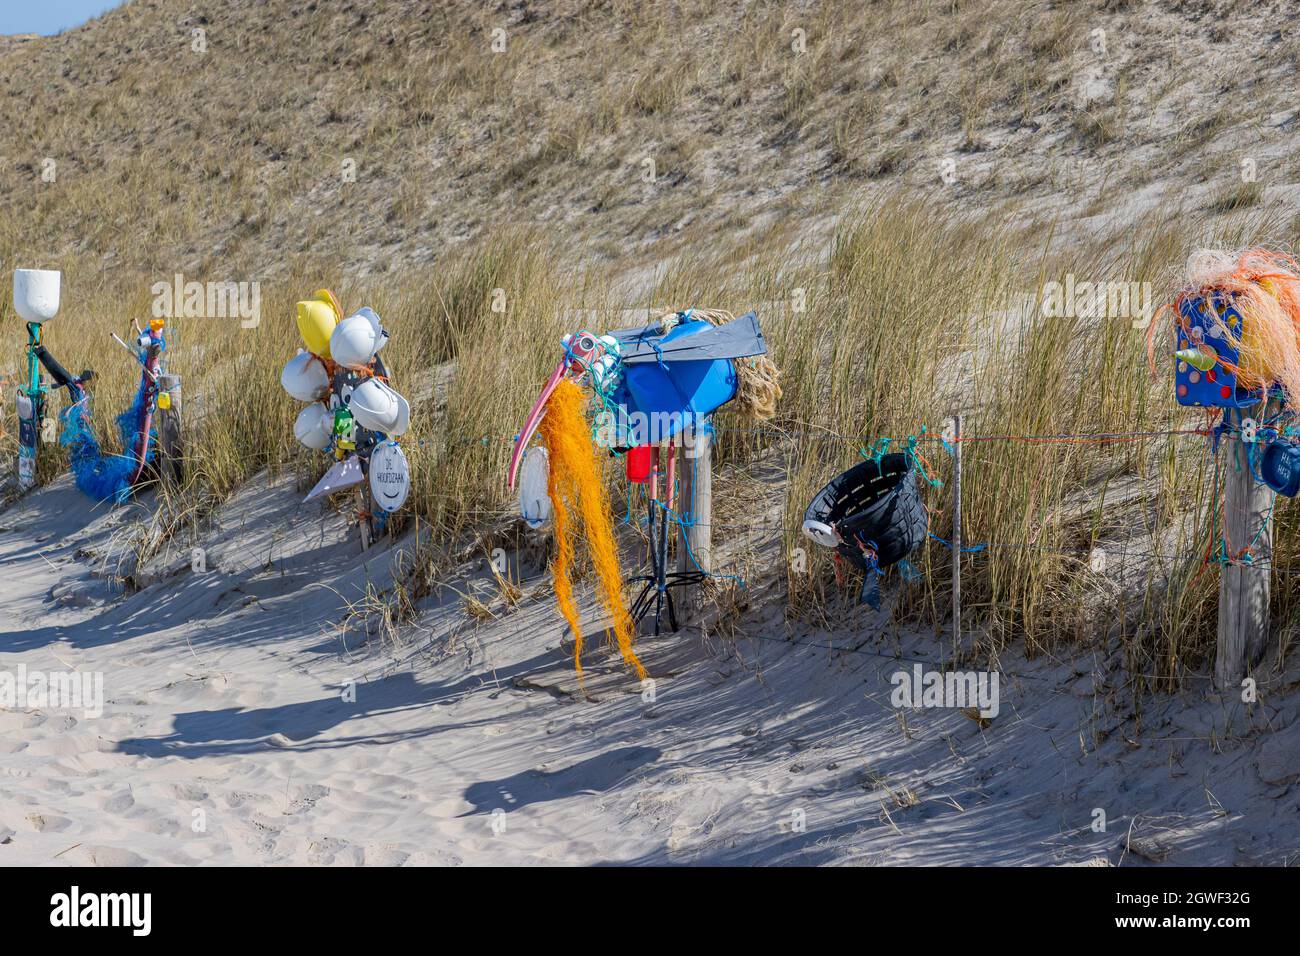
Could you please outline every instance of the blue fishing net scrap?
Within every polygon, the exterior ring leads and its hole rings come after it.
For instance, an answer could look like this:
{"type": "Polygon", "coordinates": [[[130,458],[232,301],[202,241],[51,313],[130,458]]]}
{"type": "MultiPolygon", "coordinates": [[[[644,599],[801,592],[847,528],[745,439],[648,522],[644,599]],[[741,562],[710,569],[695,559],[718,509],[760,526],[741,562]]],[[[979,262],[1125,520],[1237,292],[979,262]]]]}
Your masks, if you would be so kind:
{"type": "MultiPolygon", "coordinates": [[[[97,502],[111,501],[122,504],[131,493],[131,481],[139,466],[135,457],[129,453],[115,454],[102,452],[91,425],[89,396],[85,396],[60,413],[61,423],[60,444],[68,450],[77,488],[97,502]]],[[[147,383],[142,382],[130,407],[115,419],[124,452],[135,448],[144,422],[147,383]]],[[[156,430],[151,428],[146,450],[146,461],[153,461],[156,430]]]]}

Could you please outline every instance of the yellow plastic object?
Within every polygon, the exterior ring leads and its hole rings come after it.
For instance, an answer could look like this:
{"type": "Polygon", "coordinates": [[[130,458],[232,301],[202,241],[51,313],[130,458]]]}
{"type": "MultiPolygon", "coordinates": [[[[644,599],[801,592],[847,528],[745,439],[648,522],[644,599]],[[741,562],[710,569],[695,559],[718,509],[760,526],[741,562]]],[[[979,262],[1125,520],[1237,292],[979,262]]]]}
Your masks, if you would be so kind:
{"type": "Polygon", "coordinates": [[[165,319],[159,318],[151,318],[148,323],[151,330],[156,333],[162,330],[165,326],[165,319]]]}
{"type": "Polygon", "coordinates": [[[332,303],[317,298],[306,300],[296,303],[298,329],[305,344],[310,352],[323,358],[331,358],[329,347],[330,337],[339,318],[332,303]]]}
{"type": "Polygon", "coordinates": [[[171,405],[171,400],[169,392],[162,392],[158,397],[157,404],[159,409],[164,410],[170,409],[171,405]]]}
{"type": "Polygon", "coordinates": [[[337,321],[343,319],[343,313],[341,307],[333,293],[327,289],[320,289],[313,294],[313,298],[329,304],[334,312],[337,321]]]}
{"type": "Polygon", "coordinates": [[[1208,371],[1213,368],[1217,361],[1216,356],[1208,353],[1200,348],[1193,347],[1176,351],[1174,356],[1179,360],[1203,372],[1208,371]]]}

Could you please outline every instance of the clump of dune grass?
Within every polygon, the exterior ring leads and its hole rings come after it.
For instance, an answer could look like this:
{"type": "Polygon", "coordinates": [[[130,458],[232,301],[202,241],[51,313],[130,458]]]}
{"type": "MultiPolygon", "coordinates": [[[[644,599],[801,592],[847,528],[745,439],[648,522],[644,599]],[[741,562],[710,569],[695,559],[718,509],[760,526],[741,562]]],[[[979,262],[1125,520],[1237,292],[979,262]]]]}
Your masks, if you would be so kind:
{"type": "MultiPolygon", "coordinates": [[[[799,536],[803,508],[820,486],[886,437],[898,451],[913,437],[934,483],[924,490],[934,535],[951,541],[950,457],[937,438],[947,417],[961,410],[968,438],[1030,437],[1172,431],[1198,422],[1173,404],[1167,367],[1154,381],[1145,368],[1144,334],[1129,317],[1045,315],[1040,306],[1044,284],[1066,278],[1151,282],[1158,298],[1193,245],[1236,243],[1285,228],[1263,214],[1217,229],[1179,213],[1153,214],[1123,234],[1067,243],[1010,207],[972,214],[953,204],[895,199],[868,204],[845,216],[825,244],[778,227],[740,242],[682,249],[632,285],[618,269],[564,249],[536,229],[507,229],[444,258],[437,269],[410,269],[361,277],[311,262],[262,284],[262,316],[255,329],[231,319],[172,319],[171,370],[183,376],[187,480],[164,493],[166,535],[184,535],[236,489],[260,473],[297,472],[305,487],[329,465],[328,457],[297,446],[291,432],[298,405],[279,388],[279,371],[300,345],[292,317],[294,300],[331,285],[349,311],[367,303],[380,312],[393,337],[385,355],[395,386],[415,401],[413,428],[403,442],[412,467],[413,489],[403,517],[434,569],[466,536],[507,534],[516,505],[504,485],[512,440],[543,379],[559,359],[563,333],[633,324],[624,311],[703,307],[758,311],[784,390],[776,419],[758,425],[726,409],[717,418],[716,463],[742,475],[777,461],[777,483],[753,486],[756,503],[778,494],[785,515],[779,528],[788,614],[818,616],[838,596],[827,554],[799,536]],[[798,568],[788,559],[800,547],[810,558],[798,568]]],[[[1213,646],[1216,569],[1203,562],[1216,492],[1201,438],[1168,436],[1131,442],[995,440],[964,445],[963,536],[988,548],[962,558],[964,626],[977,653],[994,654],[1017,639],[1032,653],[1118,635],[1131,669],[1163,687],[1205,662],[1213,646]],[[1147,555],[1141,585],[1125,594],[1087,565],[1090,551],[1118,540],[1147,555]]],[[[46,328],[49,347],[69,368],[95,367],[96,424],[111,448],[108,424],[138,385],[138,364],[108,337],[151,313],[153,274],[127,275],[72,257],[51,262],[67,274],[64,312],[46,328]]],[[[933,540],[911,556],[919,578],[905,587],[896,615],[943,630],[950,614],[950,552],[933,540]]],[[[1278,509],[1274,561],[1285,570],[1295,566],[1300,529],[1287,509],[1278,509]]],[[[1274,588],[1278,628],[1293,629],[1299,609],[1286,588],[1274,588]]],[[[53,448],[41,475],[47,479],[63,465],[53,448]]],[[[5,405],[6,435],[14,432],[13,410],[5,405]]]]}

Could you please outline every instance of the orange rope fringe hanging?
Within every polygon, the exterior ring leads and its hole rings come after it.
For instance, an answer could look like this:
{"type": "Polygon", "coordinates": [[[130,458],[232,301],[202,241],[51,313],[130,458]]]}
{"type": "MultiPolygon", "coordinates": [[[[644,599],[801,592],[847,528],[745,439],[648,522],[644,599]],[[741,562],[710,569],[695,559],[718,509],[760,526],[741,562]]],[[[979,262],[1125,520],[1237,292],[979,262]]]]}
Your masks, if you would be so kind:
{"type": "Polygon", "coordinates": [[[613,623],[613,630],[623,659],[643,680],[647,673],[632,649],[634,626],[623,598],[623,582],[614,536],[611,506],[601,478],[585,414],[586,396],[580,387],[567,379],[558,385],[551,397],[539,430],[549,457],[548,494],[552,503],[557,546],[553,569],[557,602],[575,637],[574,662],[579,678],[583,675],[581,660],[583,641],[570,573],[574,556],[577,531],[570,508],[579,511],[598,581],[598,594],[613,623]]]}

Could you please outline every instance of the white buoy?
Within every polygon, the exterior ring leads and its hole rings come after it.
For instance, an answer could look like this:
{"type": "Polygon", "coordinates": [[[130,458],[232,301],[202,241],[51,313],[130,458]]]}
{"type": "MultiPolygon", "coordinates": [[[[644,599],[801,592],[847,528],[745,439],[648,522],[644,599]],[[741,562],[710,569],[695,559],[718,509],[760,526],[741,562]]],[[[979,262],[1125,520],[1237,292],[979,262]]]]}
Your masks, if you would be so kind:
{"type": "Polygon", "coordinates": [[[54,317],[59,311],[60,301],[61,275],[60,271],[19,269],[14,272],[13,284],[15,308],[19,316],[27,322],[41,324],[54,317]]]}
{"type": "Polygon", "coordinates": [[[530,529],[538,530],[546,526],[552,517],[552,504],[548,494],[548,483],[549,467],[547,451],[541,446],[533,446],[525,453],[520,470],[519,493],[519,502],[520,514],[530,529]]]}

